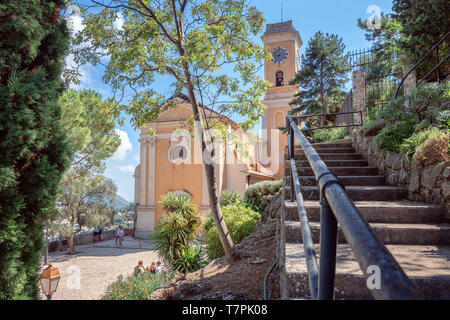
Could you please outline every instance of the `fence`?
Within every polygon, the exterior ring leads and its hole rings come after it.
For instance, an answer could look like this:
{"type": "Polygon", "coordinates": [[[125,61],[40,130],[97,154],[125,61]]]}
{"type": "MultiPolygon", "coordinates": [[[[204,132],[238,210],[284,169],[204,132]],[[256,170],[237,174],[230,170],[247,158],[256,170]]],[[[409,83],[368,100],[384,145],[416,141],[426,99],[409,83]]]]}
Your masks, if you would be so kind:
{"type": "Polygon", "coordinates": [[[395,90],[401,81],[403,74],[400,67],[397,62],[398,58],[394,47],[387,47],[383,48],[376,48],[354,51],[349,54],[349,63],[352,70],[365,70],[365,99],[367,111],[367,117],[370,119],[375,118],[377,114],[383,110],[383,106],[395,96],[395,90]]]}

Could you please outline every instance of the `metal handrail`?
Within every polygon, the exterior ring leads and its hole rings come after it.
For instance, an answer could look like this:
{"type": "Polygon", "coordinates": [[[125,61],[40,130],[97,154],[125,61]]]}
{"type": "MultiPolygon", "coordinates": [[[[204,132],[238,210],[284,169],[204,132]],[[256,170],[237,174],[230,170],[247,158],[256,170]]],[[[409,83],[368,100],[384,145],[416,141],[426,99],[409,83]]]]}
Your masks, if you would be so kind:
{"type": "Polygon", "coordinates": [[[300,224],[301,224],[302,236],[308,275],[311,298],[316,300],[318,296],[318,285],[319,275],[317,259],[311,232],[302,194],[298,177],[293,149],[294,136],[290,135],[288,142],[289,155],[291,166],[291,201],[294,201],[294,197],[296,199],[300,224]]]}
{"type": "MultiPolygon", "coordinates": [[[[408,73],[403,77],[399,85],[396,90],[395,99],[397,98],[401,87],[408,76],[426,59],[434,50],[438,48],[441,43],[446,40],[450,33],[450,31],[436,43],[415,65],[414,67],[410,69],[408,73]]],[[[419,84],[427,77],[438,68],[444,62],[449,58],[448,54],[446,58],[445,58],[436,65],[425,77],[420,80],[419,84]]]]}
{"type": "Polygon", "coordinates": [[[320,117],[336,115],[351,114],[359,114],[360,116],[360,123],[358,124],[351,124],[339,125],[325,126],[310,128],[301,128],[300,130],[304,131],[308,131],[320,129],[333,128],[347,127],[362,126],[363,122],[363,116],[362,111],[350,111],[348,112],[327,113],[317,114],[312,114],[296,115],[292,115],[290,116],[294,119],[302,119],[319,116],[320,117]]]}
{"type": "MultiPolygon", "coordinates": [[[[299,209],[299,214],[306,224],[303,200],[300,190],[300,184],[296,171],[294,153],[294,135],[299,141],[301,146],[318,182],[320,193],[321,214],[320,233],[320,261],[318,299],[333,299],[336,262],[337,236],[337,222],[341,227],[342,231],[366,279],[370,277],[369,270],[375,266],[380,269],[380,289],[370,289],[372,296],[377,299],[415,299],[419,296],[418,291],[383,243],[378,240],[368,224],[348,196],[344,187],[335,175],[330,172],[325,164],[304,135],[299,129],[297,124],[289,114],[287,120],[289,139],[289,152],[291,163],[291,194],[292,200],[294,195],[293,187],[295,187],[295,194],[299,209]]],[[[302,238],[308,242],[308,250],[311,239],[308,235],[309,226],[305,228],[302,222],[302,238]]],[[[309,252],[305,245],[305,256],[309,252]]]]}

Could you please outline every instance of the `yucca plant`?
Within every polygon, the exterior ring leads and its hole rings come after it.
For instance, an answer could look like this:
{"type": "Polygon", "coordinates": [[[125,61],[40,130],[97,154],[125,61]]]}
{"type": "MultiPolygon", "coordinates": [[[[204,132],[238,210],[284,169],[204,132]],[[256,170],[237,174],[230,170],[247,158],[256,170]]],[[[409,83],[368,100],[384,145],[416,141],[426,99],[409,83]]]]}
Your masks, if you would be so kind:
{"type": "Polygon", "coordinates": [[[166,213],[161,219],[155,228],[152,238],[155,240],[156,248],[160,257],[170,264],[177,260],[180,256],[182,251],[194,237],[200,225],[200,216],[196,208],[190,201],[190,196],[187,194],[181,194],[169,193],[161,197],[161,202],[162,208],[166,213]]]}
{"type": "Polygon", "coordinates": [[[204,266],[203,259],[204,253],[201,246],[198,246],[189,244],[182,250],[179,258],[173,262],[173,267],[174,271],[179,271],[177,272],[183,273],[194,272],[200,269],[204,266]]]}

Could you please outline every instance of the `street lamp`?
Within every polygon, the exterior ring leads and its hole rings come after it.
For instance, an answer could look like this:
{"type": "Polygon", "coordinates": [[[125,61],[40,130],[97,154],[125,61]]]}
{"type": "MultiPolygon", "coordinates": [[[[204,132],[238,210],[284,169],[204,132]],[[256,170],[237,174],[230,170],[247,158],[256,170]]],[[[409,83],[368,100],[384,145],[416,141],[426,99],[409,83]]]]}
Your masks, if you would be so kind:
{"type": "Polygon", "coordinates": [[[47,298],[49,300],[51,299],[53,294],[56,292],[57,288],[60,278],[60,274],[57,268],[56,267],[52,267],[51,263],[47,268],[43,270],[40,276],[40,281],[41,289],[43,293],[47,298]]]}

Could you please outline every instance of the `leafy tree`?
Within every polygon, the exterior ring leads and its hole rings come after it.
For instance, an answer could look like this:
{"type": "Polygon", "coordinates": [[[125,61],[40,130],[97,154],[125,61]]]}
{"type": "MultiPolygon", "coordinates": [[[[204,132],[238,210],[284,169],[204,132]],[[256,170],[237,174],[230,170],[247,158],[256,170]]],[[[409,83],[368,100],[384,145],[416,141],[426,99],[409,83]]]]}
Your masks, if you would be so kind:
{"type": "Polygon", "coordinates": [[[263,106],[261,100],[268,83],[255,75],[260,61],[269,56],[262,47],[252,42],[252,37],[262,31],[263,21],[262,13],[254,7],[249,7],[247,0],[204,0],[200,1],[178,0],[157,0],[101,1],[91,0],[100,9],[95,11],[83,10],[85,17],[85,28],[78,35],[74,43],[78,49],[75,53],[76,62],[80,64],[88,62],[96,64],[108,57],[104,79],[120,95],[128,89],[132,96],[127,111],[131,116],[135,126],[140,127],[147,122],[155,120],[160,113],[174,106],[173,102],[167,98],[186,91],[191,103],[194,116],[196,136],[200,138],[204,158],[210,204],[228,262],[233,260],[232,250],[233,242],[222,217],[214,175],[214,164],[209,160],[214,158],[214,147],[212,143],[207,143],[204,121],[205,113],[201,105],[212,107],[225,114],[236,113],[247,118],[242,127],[250,127],[263,115],[263,106]],[[162,80],[173,79],[167,95],[154,89],[153,83],[162,80]],[[119,16],[124,22],[121,29],[113,27],[119,16]],[[234,77],[229,75],[229,70],[234,70],[238,76],[234,77]],[[221,74],[222,67],[227,65],[226,73],[221,74]]]}
{"type": "MultiPolygon", "coordinates": [[[[432,46],[440,40],[450,29],[450,21],[448,17],[450,10],[450,2],[446,0],[394,0],[393,3],[394,18],[401,24],[401,36],[399,43],[404,52],[407,54],[413,63],[417,62],[420,58],[430,50],[432,46]]],[[[420,78],[430,71],[437,61],[437,57],[434,55],[418,68],[418,76],[420,78]]],[[[445,43],[440,46],[441,50],[439,54],[441,60],[448,55],[450,50],[450,39],[447,39],[445,43]]],[[[448,74],[448,62],[446,68],[448,74]]]]}
{"type": "Polygon", "coordinates": [[[65,141],[65,135],[60,119],[60,106],[57,101],[64,87],[60,79],[63,65],[63,58],[68,49],[69,35],[64,20],[60,18],[59,11],[64,4],[63,0],[33,1],[23,1],[7,0],[0,2],[0,178],[0,299],[35,299],[39,296],[38,284],[40,266],[44,245],[43,228],[44,222],[55,210],[55,203],[59,193],[59,185],[69,160],[69,151],[65,141]]]}
{"type": "MultiPolygon", "coordinates": [[[[308,43],[305,54],[302,56],[303,64],[303,68],[295,76],[290,83],[300,85],[301,91],[295,95],[291,105],[294,105],[293,112],[305,111],[308,113],[328,113],[337,111],[345,98],[344,86],[347,79],[348,65],[347,55],[344,54],[345,46],[342,39],[336,35],[324,34],[319,31],[314,36],[308,43]]],[[[324,126],[326,121],[325,117],[321,117],[319,125],[324,126]]],[[[307,121],[311,125],[311,120],[307,121]]]]}
{"type": "Polygon", "coordinates": [[[95,227],[109,224],[113,210],[107,206],[107,202],[114,203],[116,188],[111,181],[101,176],[105,168],[104,160],[112,155],[117,149],[120,144],[120,139],[115,131],[115,126],[120,120],[120,107],[110,99],[103,100],[100,94],[91,90],[67,90],[62,96],[60,100],[62,108],[62,121],[71,146],[72,158],[69,170],[65,174],[62,183],[63,194],[59,200],[60,210],[53,222],[53,230],[57,231],[65,236],[69,236],[70,248],[70,253],[74,254],[75,248],[73,241],[73,236],[82,230],[82,226],[95,227]]]}
{"type": "Polygon", "coordinates": [[[61,207],[58,215],[55,221],[53,230],[58,231],[61,235],[69,237],[70,254],[74,254],[75,250],[74,235],[82,231],[85,226],[90,228],[105,227],[112,224],[115,211],[112,207],[117,189],[112,180],[107,179],[100,175],[95,175],[88,173],[83,176],[71,177],[71,175],[76,175],[77,171],[71,170],[65,176],[73,182],[64,186],[64,193],[59,200],[61,207]]]}

